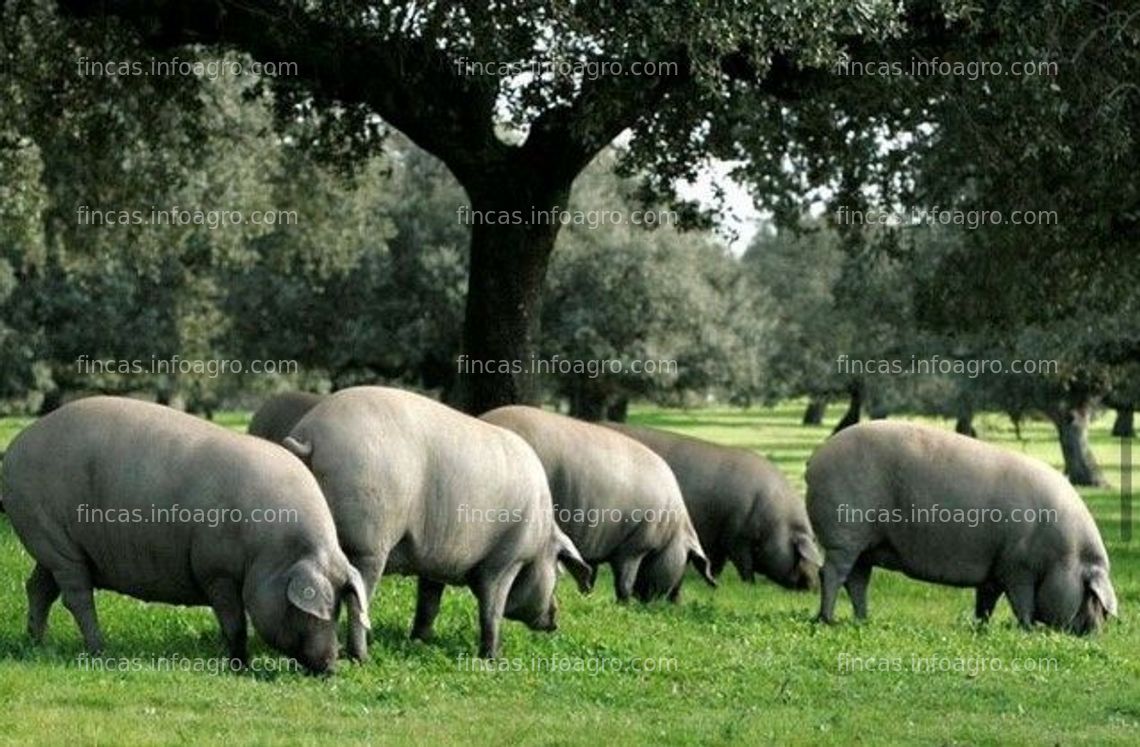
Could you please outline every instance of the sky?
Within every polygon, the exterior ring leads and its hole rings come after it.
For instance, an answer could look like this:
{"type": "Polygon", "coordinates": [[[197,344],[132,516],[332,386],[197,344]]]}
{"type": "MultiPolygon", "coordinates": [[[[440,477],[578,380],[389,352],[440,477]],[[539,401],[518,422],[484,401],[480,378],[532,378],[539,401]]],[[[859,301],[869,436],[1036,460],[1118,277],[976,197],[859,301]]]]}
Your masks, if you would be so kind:
{"type": "Polygon", "coordinates": [[[725,202],[721,233],[733,253],[738,256],[743,254],[763,221],[765,215],[757,210],[747,189],[728,175],[736,164],[713,159],[703,170],[697,181],[678,185],[678,191],[683,198],[695,200],[706,206],[715,206],[715,184],[725,191],[725,202]]]}

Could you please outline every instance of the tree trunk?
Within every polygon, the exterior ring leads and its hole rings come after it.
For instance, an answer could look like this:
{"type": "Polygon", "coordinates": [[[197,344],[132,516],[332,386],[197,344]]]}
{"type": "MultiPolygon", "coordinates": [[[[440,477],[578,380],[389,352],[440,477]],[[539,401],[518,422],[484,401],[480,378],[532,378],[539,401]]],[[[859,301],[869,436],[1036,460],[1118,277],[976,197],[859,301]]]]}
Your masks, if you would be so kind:
{"type": "Polygon", "coordinates": [[[625,396],[620,396],[617,400],[611,403],[606,409],[606,419],[612,422],[622,423],[626,421],[628,413],[629,398],[625,396]]]}
{"type": "Polygon", "coordinates": [[[538,223],[535,212],[567,205],[569,188],[531,189],[519,188],[519,179],[504,177],[494,183],[467,191],[472,198],[470,263],[461,356],[458,362],[456,383],[463,410],[476,415],[502,405],[533,402],[537,394],[536,377],[530,370],[537,337],[544,277],[560,224],[547,222],[540,225],[486,224],[484,216],[495,214],[500,221],[504,212],[521,216],[524,221],[538,223]],[[525,197],[511,199],[503,193],[516,191],[525,197]]]}
{"type": "Polygon", "coordinates": [[[1116,416],[1112,430],[1112,435],[1116,437],[1125,438],[1135,438],[1134,408],[1130,407],[1119,407],[1116,411],[1116,416]]]}
{"type": "Polygon", "coordinates": [[[601,421],[607,414],[607,398],[603,393],[587,386],[576,386],[571,396],[569,416],[591,422],[601,421]]]}
{"type": "Polygon", "coordinates": [[[1006,414],[1008,414],[1015,431],[1015,437],[1019,442],[1024,441],[1021,428],[1024,415],[1019,411],[1011,411],[1006,414]]]}
{"type": "Polygon", "coordinates": [[[960,434],[968,436],[973,438],[977,438],[977,432],[973,425],[974,414],[973,407],[963,404],[958,407],[958,413],[955,426],[955,431],[960,434]]]}
{"type": "Polygon", "coordinates": [[[63,402],[63,390],[59,388],[52,388],[44,393],[37,415],[41,417],[46,415],[59,408],[63,402]]]}
{"type": "Polygon", "coordinates": [[[972,413],[959,415],[955,424],[955,432],[973,438],[977,438],[977,432],[972,423],[973,417],[972,413]]]}
{"type": "Polygon", "coordinates": [[[809,402],[802,418],[802,425],[807,426],[817,426],[822,425],[823,419],[826,413],[828,403],[826,399],[822,397],[812,397],[809,402]]]}
{"type": "Polygon", "coordinates": [[[1091,418],[1091,402],[1084,401],[1079,404],[1051,412],[1050,416],[1058,432],[1065,468],[1065,473],[1073,485],[1084,486],[1102,486],[1107,484],[1088,442],[1088,429],[1091,418]]]}
{"type": "Polygon", "coordinates": [[[863,405],[863,387],[861,383],[857,382],[851,384],[848,389],[850,396],[849,405],[847,410],[843,417],[832,432],[833,434],[858,423],[860,419],[863,405]]]}

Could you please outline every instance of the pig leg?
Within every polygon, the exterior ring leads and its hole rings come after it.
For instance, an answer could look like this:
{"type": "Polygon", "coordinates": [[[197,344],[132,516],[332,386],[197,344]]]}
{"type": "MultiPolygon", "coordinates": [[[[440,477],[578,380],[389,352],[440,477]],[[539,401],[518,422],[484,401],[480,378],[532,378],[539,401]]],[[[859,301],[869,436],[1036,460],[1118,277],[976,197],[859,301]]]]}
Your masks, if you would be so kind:
{"type": "Polygon", "coordinates": [[[637,555],[614,560],[611,564],[615,577],[615,590],[618,603],[627,603],[632,595],[640,566],[643,556],[637,555]]]}
{"type": "MultiPolygon", "coordinates": [[[[386,564],[388,554],[386,550],[382,553],[370,554],[348,554],[350,562],[360,572],[363,583],[365,598],[362,602],[367,607],[379,582],[386,564]]],[[[347,648],[349,657],[359,661],[365,660],[367,656],[368,630],[351,619],[348,624],[347,648]]]]}
{"type": "Polygon", "coordinates": [[[54,573],[55,579],[61,591],[64,606],[71,612],[82,634],[87,651],[92,654],[99,654],[103,648],[103,640],[94,603],[93,591],[89,575],[85,568],[74,568],[54,573]]]}
{"type": "Polygon", "coordinates": [[[418,580],[416,609],[411,637],[418,640],[429,641],[433,635],[433,623],[438,614],[442,595],[445,585],[420,576],[418,580]]]}
{"type": "Polygon", "coordinates": [[[860,621],[866,619],[868,611],[867,602],[867,590],[873,566],[864,554],[853,566],[844,584],[853,605],[855,618],[860,621]]]}
{"type": "Polygon", "coordinates": [[[226,579],[219,579],[207,584],[205,588],[206,597],[217,619],[227,646],[230,659],[237,662],[240,668],[244,669],[248,664],[248,647],[246,617],[240,591],[233,581],[226,579]]]}
{"type": "Polygon", "coordinates": [[[364,600],[366,604],[370,600],[376,586],[379,582],[385,568],[388,552],[377,554],[347,554],[350,562],[360,573],[368,599],[364,600]]]}
{"type": "Polygon", "coordinates": [[[713,576],[715,577],[719,576],[727,562],[727,557],[723,552],[715,551],[709,551],[710,570],[713,576]]]}
{"type": "MultiPolygon", "coordinates": [[[[754,567],[751,548],[745,545],[733,549],[731,559],[742,581],[746,583],[754,583],[755,580],[754,567]]],[[[718,573],[714,570],[713,574],[715,577],[718,573]]]]}
{"type": "Polygon", "coordinates": [[[29,635],[34,642],[38,643],[42,641],[46,628],[50,607],[60,595],[60,589],[51,573],[45,566],[37,563],[26,583],[26,588],[29,604],[27,624],[27,628],[29,635]]]}
{"type": "Polygon", "coordinates": [[[1008,586],[1007,597],[1021,628],[1026,629],[1031,627],[1034,619],[1035,595],[1033,583],[1020,583],[1008,586]]]}
{"type": "Polygon", "coordinates": [[[829,623],[834,622],[834,610],[839,590],[846,580],[858,558],[858,554],[844,549],[828,549],[825,562],[820,572],[821,588],[821,605],[816,620],[820,622],[829,623]]]}
{"type": "Polygon", "coordinates": [[[996,605],[1002,594],[1002,587],[989,583],[984,583],[976,588],[975,611],[975,616],[978,621],[983,622],[988,621],[996,605]]]}
{"type": "Polygon", "coordinates": [[[479,609],[481,632],[479,656],[486,659],[498,659],[500,639],[499,630],[510,589],[522,565],[516,565],[507,571],[496,574],[486,574],[477,579],[475,588],[479,609]]]}

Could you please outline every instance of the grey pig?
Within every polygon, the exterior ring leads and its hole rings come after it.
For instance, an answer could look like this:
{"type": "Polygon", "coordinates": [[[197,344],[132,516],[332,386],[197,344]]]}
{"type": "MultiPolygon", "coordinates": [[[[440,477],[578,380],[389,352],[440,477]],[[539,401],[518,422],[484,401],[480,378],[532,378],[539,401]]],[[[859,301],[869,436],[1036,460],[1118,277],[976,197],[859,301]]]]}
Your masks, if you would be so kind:
{"type": "Polygon", "coordinates": [[[976,589],[975,615],[986,621],[1001,595],[1005,594],[1021,627],[1038,622],[1082,635],[1097,630],[1108,615],[1117,615],[1117,601],[1109,576],[1109,559],[1093,518],[1078,494],[1061,474],[1041,462],[955,433],[905,422],[876,421],[847,428],[824,443],[811,458],[806,471],[808,512],[827,556],[821,573],[821,621],[832,622],[839,585],[845,585],[858,619],[867,616],[866,592],[873,566],[901,571],[914,579],[976,589]]]}
{"type": "Polygon", "coordinates": [[[815,584],[822,561],[816,546],[804,502],[778,468],[748,449],[729,447],[661,430],[615,423],[603,424],[649,447],[667,462],[677,479],[688,511],[703,547],[709,555],[712,575],[718,576],[730,559],[742,579],[752,583],[756,571],[787,588],[807,589],[815,584]]]}
{"type": "Polygon", "coordinates": [[[546,472],[555,506],[555,518],[592,566],[610,562],[615,576],[615,593],[619,602],[626,602],[633,594],[644,603],[664,595],[677,602],[686,564],[690,561],[708,584],[716,586],[709,563],[685,507],[676,478],[664,460],[643,444],[607,428],[528,406],[505,406],[483,414],[482,419],[519,433],[535,450],[546,472]]]}
{"type": "MultiPolygon", "coordinates": [[[[412,636],[429,639],[445,584],[469,586],[478,600],[481,631],[479,655],[490,658],[498,656],[500,619],[505,616],[540,630],[555,630],[557,609],[554,591],[559,560],[573,574],[583,592],[590,589],[590,570],[569,538],[555,524],[545,475],[535,453],[515,434],[466,415],[420,395],[385,387],[354,387],[330,395],[305,415],[285,440],[284,445],[308,463],[320,483],[336,521],[342,547],[363,576],[366,595],[370,595],[385,571],[418,576],[418,596],[412,636]]],[[[350,650],[362,656],[367,648],[364,629],[350,629],[350,650]]]]}
{"type": "Polygon", "coordinates": [[[37,563],[26,585],[29,600],[28,629],[34,641],[43,638],[50,607],[60,595],[77,622],[89,652],[98,653],[104,645],[93,599],[93,589],[109,589],[147,601],[213,607],[233,660],[247,662],[246,613],[263,639],[316,673],[333,669],[337,658],[336,617],[343,600],[356,624],[366,625],[362,580],[339,548],[332,519],[314,477],[283,448],[226,429],[163,406],[114,397],[95,397],[68,404],[26,428],[13,442],[5,460],[2,481],[4,502],[16,533],[37,563]],[[269,520],[268,509],[279,520],[252,522],[256,511],[269,520]]]}
{"type": "Polygon", "coordinates": [[[252,435],[280,444],[304,415],[323,399],[322,395],[298,391],[289,391],[274,395],[264,402],[256,411],[250,421],[247,432],[252,435]]]}

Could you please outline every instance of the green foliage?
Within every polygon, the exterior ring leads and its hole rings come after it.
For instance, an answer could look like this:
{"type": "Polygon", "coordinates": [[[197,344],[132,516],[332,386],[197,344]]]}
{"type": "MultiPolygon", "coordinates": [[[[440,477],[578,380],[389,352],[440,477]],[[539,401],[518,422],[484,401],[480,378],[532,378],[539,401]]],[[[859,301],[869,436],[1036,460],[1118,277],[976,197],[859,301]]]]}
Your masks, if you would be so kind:
{"type": "MultiPolygon", "coordinates": [[[[661,401],[682,401],[686,394],[720,393],[747,400],[760,389],[770,349],[770,306],[750,288],[737,260],[710,235],[696,232],[682,233],[667,224],[651,230],[627,222],[597,226],[572,225],[562,232],[549,272],[543,310],[542,356],[575,362],[612,362],[621,372],[555,375],[550,382],[557,393],[570,399],[573,411],[596,418],[604,413],[605,407],[637,395],[661,401]],[[646,363],[676,362],[649,371],[646,363]]],[[[603,158],[580,178],[571,201],[571,210],[606,211],[629,217],[637,211],[630,182],[617,182],[610,175],[610,158],[603,158]]]]}

